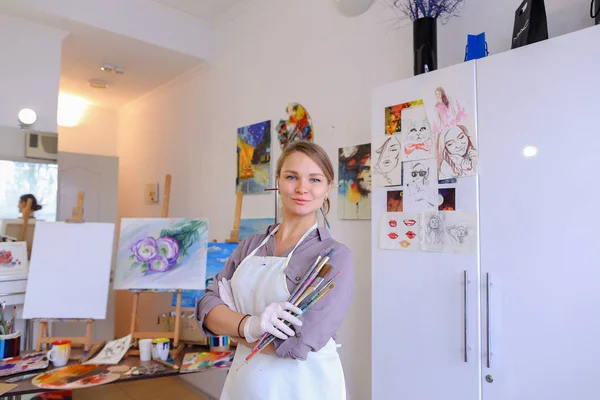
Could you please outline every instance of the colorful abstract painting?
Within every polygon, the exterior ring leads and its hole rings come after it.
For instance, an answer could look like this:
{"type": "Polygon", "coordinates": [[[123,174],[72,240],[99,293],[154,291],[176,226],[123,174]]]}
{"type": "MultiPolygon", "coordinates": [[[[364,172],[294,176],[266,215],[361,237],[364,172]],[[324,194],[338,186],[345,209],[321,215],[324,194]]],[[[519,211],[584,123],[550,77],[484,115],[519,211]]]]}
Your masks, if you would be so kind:
{"type": "Polygon", "coordinates": [[[216,368],[227,368],[231,366],[233,361],[234,353],[233,351],[228,351],[224,352],[211,352],[191,353],[185,354],[181,367],[180,373],[194,372],[216,368]]]}
{"type": "Polygon", "coordinates": [[[19,373],[42,369],[48,367],[49,361],[45,353],[34,353],[22,356],[7,358],[0,360],[0,376],[7,376],[19,373]]]}
{"type": "Polygon", "coordinates": [[[177,218],[155,219],[122,219],[114,284],[114,289],[193,289],[197,290],[205,288],[205,280],[208,238],[208,221],[200,219],[177,218]]]}
{"type": "Polygon", "coordinates": [[[240,241],[252,234],[264,234],[267,230],[270,225],[274,224],[274,218],[250,218],[246,219],[241,219],[240,226],[240,236],[239,234],[240,241]]]}
{"type": "Polygon", "coordinates": [[[385,127],[387,135],[391,135],[395,133],[400,133],[402,130],[402,110],[408,108],[419,105],[423,105],[423,100],[417,100],[390,106],[385,108],[385,127]]]}
{"type": "Polygon", "coordinates": [[[367,220],[371,218],[371,160],[371,145],[368,143],[339,149],[338,214],[338,219],[361,220],[367,220]]]}
{"type": "Polygon", "coordinates": [[[265,193],[264,189],[271,186],[271,121],[266,121],[239,128],[237,132],[237,166],[236,193],[240,190],[245,194],[260,194],[265,193]]]}
{"type": "Polygon", "coordinates": [[[292,142],[300,140],[314,141],[314,136],[313,125],[309,114],[305,107],[297,103],[291,103],[286,107],[287,119],[281,119],[277,126],[278,139],[282,150],[286,148],[292,142]]]}
{"type": "Polygon", "coordinates": [[[12,242],[9,241],[5,242],[0,242],[0,275],[10,275],[22,273],[27,273],[28,269],[27,244],[26,242],[12,242]]]}
{"type": "MultiPolygon", "coordinates": [[[[209,288],[216,276],[223,268],[231,255],[238,245],[238,243],[218,243],[212,242],[208,244],[205,287],[209,288]]],[[[205,290],[185,290],[182,295],[182,307],[195,307],[196,302],[204,295],[205,290]]],[[[172,306],[176,306],[177,293],[173,293],[172,306]]]]}
{"type": "Polygon", "coordinates": [[[117,380],[121,377],[121,373],[110,372],[110,366],[105,365],[83,364],[74,364],[60,368],[41,373],[32,379],[32,384],[43,389],[76,389],[96,386],[112,382],[117,380]]]}

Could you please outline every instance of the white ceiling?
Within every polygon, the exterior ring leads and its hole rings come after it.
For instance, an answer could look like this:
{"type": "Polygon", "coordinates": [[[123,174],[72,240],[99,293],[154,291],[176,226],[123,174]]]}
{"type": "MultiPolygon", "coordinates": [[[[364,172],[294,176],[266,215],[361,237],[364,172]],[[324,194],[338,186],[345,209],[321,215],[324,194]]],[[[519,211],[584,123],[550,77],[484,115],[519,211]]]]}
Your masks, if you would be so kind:
{"type": "Polygon", "coordinates": [[[60,91],[82,96],[98,106],[114,108],[118,108],[136,99],[192,69],[205,63],[197,58],[137,40],[88,27],[80,27],[64,40],[61,61],[60,91]],[[104,72],[99,67],[105,63],[124,68],[126,73],[120,75],[113,72],[104,72]],[[88,79],[99,79],[107,81],[109,87],[105,89],[96,89],[89,86],[88,79]]]}
{"type": "MultiPolygon", "coordinates": [[[[183,74],[195,68],[204,68],[207,63],[201,59],[146,42],[47,14],[21,5],[17,0],[0,0],[0,12],[70,32],[69,36],[64,40],[61,61],[60,91],[84,97],[96,106],[118,108],[165,84],[183,74]],[[126,72],[121,75],[101,71],[100,67],[104,62],[124,68],[126,72]],[[88,79],[102,79],[108,81],[109,89],[93,89],[88,84],[88,79]]],[[[199,18],[199,24],[205,21],[212,23],[234,6],[247,0],[145,0],[170,7],[199,18]]]]}
{"type": "Polygon", "coordinates": [[[214,22],[221,16],[234,6],[248,0],[152,0],[152,1],[177,9],[181,11],[203,19],[209,22],[214,22]]]}

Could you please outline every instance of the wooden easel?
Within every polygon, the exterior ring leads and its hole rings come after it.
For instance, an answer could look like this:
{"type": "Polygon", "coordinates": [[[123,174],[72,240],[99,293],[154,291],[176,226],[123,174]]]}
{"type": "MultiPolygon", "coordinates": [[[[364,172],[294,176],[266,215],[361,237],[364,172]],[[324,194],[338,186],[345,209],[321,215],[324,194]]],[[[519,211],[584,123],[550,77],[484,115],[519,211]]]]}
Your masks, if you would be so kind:
{"type": "MultiPolygon", "coordinates": [[[[82,362],[86,361],[90,358],[104,346],[104,341],[92,343],[93,319],[59,319],[60,322],[69,322],[86,321],[86,335],[82,337],[49,337],[49,320],[40,320],[39,324],[37,340],[36,351],[40,351],[47,344],[50,346],[52,342],[59,340],[70,340],[72,348],[83,347],[83,354],[71,352],[70,359],[79,360],[82,362]]],[[[77,206],[72,209],[72,216],[65,222],[72,223],[83,223],[83,212],[84,192],[78,192],[77,206]]],[[[29,208],[31,200],[28,200],[28,208],[29,208]]]]}
{"type": "MultiPolygon", "coordinates": [[[[130,331],[133,340],[139,339],[156,338],[162,337],[166,338],[173,339],[173,346],[170,352],[171,358],[176,358],[185,346],[180,341],[181,317],[182,293],[180,289],[177,294],[175,317],[174,331],[170,332],[144,332],[138,331],[138,310],[140,295],[143,291],[133,291],[134,296],[133,301],[130,331]]],[[[166,178],[163,199],[163,204],[161,218],[168,218],[171,183],[171,175],[167,173],[166,178]]],[[[129,350],[126,355],[139,355],[139,350],[129,350]]]]}
{"type": "Polygon", "coordinates": [[[233,229],[230,234],[230,238],[225,241],[231,243],[236,243],[240,241],[239,239],[241,219],[241,215],[243,198],[243,194],[241,190],[237,192],[236,205],[233,229]]]}

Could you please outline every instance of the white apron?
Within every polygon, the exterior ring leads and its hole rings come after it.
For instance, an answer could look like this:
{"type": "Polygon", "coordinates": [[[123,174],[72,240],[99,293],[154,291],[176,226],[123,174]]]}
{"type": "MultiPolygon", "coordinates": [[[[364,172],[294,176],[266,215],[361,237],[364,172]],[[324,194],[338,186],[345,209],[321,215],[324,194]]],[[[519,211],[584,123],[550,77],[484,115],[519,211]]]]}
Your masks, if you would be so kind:
{"type": "MultiPolygon", "coordinates": [[[[309,352],[306,361],[278,357],[274,354],[257,353],[241,370],[235,371],[245,360],[251,349],[239,344],[221,396],[222,400],[346,400],[345,380],[335,341],[331,339],[319,352],[309,352]]],[[[258,250],[268,242],[270,235],[243,260],[232,277],[231,286],[238,312],[259,316],[270,303],[288,301],[290,296],[284,271],[295,250],[302,241],[317,227],[316,223],[301,238],[287,257],[260,257],[255,255],[258,250]]],[[[271,235],[275,234],[280,226],[276,226],[271,235]]]]}

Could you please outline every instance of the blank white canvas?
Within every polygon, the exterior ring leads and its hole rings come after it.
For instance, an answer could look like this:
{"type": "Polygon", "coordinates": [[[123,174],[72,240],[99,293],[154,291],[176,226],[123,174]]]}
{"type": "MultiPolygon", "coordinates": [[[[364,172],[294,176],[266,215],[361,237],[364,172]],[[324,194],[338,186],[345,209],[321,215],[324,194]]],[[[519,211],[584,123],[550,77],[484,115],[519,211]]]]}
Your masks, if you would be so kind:
{"type": "Polygon", "coordinates": [[[23,315],[24,319],[39,318],[53,319],[64,318],[83,318],[106,319],[107,303],[114,241],[115,225],[110,223],[84,223],[42,222],[37,222],[27,285],[23,315]]]}

